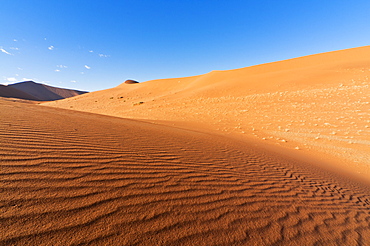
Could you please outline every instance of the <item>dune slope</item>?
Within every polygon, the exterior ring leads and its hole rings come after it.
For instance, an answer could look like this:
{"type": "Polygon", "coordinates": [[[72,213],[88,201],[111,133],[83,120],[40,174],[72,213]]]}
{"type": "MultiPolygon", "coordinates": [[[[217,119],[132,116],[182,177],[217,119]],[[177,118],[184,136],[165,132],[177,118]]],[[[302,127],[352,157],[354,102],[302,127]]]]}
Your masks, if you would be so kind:
{"type": "Polygon", "coordinates": [[[250,67],[226,71],[214,71],[200,76],[150,81],[138,84],[122,84],[114,88],[46,104],[50,106],[128,118],[154,120],[186,127],[192,126],[223,134],[260,140],[272,145],[306,153],[356,172],[366,177],[370,177],[370,89],[370,46],[320,54],[250,67]]]}
{"type": "Polygon", "coordinates": [[[365,245],[370,243],[370,207],[369,186],[307,164],[270,154],[246,144],[230,140],[224,137],[124,119],[0,100],[0,132],[1,182],[0,245],[281,245],[365,245]]]}

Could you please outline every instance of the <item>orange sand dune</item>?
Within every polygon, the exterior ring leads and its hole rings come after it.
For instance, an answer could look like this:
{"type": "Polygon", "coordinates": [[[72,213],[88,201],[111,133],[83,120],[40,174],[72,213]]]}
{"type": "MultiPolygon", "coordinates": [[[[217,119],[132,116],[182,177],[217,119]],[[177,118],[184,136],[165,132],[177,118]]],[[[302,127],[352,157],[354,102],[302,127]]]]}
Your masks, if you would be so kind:
{"type": "MultiPolygon", "coordinates": [[[[360,183],[348,176],[329,171],[302,161],[296,161],[267,152],[243,141],[225,137],[125,119],[9,101],[0,99],[0,156],[1,160],[0,231],[0,245],[366,245],[370,244],[370,185],[360,183]]],[[[150,108],[151,102],[136,106],[139,115],[144,107],[150,108]]],[[[115,94],[115,99],[108,99],[114,106],[118,100],[115,94]]],[[[85,100],[83,96],[75,101],[85,100]]]]}
{"type": "Polygon", "coordinates": [[[50,106],[121,117],[139,119],[196,130],[206,131],[246,139],[253,139],[257,141],[263,141],[267,144],[306,154],[330,162],[339,167],[347,168],[369,179],[370,175],[370,62],[370,46],[315,55],[228,71],[214,71],[207,74],[193,77],[157,80],[136,84],[123,84],[111,89],[95,92],[73,98],[45,104],[50,106]]]}

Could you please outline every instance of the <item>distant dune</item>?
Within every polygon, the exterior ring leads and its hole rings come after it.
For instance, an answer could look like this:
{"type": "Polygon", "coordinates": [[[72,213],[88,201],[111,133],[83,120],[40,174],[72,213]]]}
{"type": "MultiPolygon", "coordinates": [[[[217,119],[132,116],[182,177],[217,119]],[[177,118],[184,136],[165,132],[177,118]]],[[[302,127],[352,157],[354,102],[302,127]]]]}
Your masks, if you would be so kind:
{"type": "Polygon", "coordinates": [[[38,83],[31,81],[24,81],[26,82],[21,82],[13,84],[6,86],[0,86],[0,96],[5,97],[10,97],[24,99],[40,101],[51,101],[63,99],[75,96],[86,93],[86,92],[82,91],[67,89],[59,88],[38,83]]]}
{"type": "Polygon", "coordinates": [[[8,86],[0,85],[0,97],[15,98],[30,100],[38,100],[38,98],[22,91],[12,87],[8,86]]]}
{"type": "Polygon", "coordinates": [[[192,77],[156,80],[137,84],[122,84],[114,88],[91,93],[74,98],[45,104],[51,106],[127,118],[142,119],[192,129],[201,129],[220,134],[263,141],[267,145],[283,147],[293,153],[298,151],[335,164],[359,173],[366,177],[370,177],[370,80],[370,46],[331,52],[227,71],[213,71],[207,74],[192,77]]]}
{"type": "Polygon", "coordinates": [[[132,80],[127,80],[123,83],[128,84],[135,84],[140,82],[133,80],[132,80]]]}

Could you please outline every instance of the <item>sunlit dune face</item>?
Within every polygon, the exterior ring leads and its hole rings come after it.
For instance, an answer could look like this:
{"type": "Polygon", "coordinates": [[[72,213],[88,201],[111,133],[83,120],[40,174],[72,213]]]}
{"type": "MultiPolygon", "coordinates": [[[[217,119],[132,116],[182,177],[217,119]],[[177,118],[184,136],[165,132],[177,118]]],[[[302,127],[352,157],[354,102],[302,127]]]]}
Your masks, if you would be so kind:
{"type": "Polygon", "coordinates": [[[215,71],[201,76],[151,81],[135,85],[123,84],[115,88],[96,92],[47,105],[121,117],[172,122],[186,122],[193,126],[201,126],[211,131],[216,131],[223,134],[250,137],[280,146],[318,154],[325,158],[328,155],[362,167],[360,172],[369,173],[370,158],[369,147],[370,135],[369,131],[370,93],[369,83],[370,71],[370,46],[353,49],[316,55],[229,71],[215,71]]]}

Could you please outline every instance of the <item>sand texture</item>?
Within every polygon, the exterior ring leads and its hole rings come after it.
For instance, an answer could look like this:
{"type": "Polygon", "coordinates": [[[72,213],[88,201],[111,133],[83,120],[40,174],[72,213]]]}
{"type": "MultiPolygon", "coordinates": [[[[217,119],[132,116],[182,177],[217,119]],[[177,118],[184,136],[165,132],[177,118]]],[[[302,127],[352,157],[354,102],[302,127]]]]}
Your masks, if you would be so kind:
{"type": "Polygon", "coordinates": [[[293,151],[297,150],[354,171],[369,179],[370,175],[370,46],[326,53],[228,71],[214,71],[200,76],[150,81],[138,84],[122,84],[117,87],[47,104],[51,106],[121,117],[159,121],[164,124],[170,121],[181,127],[190,127],[195,130],[203,129],[215,133],[258,140],[293,151]]]}
{"type": "Polygon", "coordinates": [[[274,155],[247,143],[224,137],[137,121],[9,101],[0,99],[1,181],[0,212],[1,232],[0,245],[365,245],[370,243],[370,199],[368,191],[370,186],[306,163],[274,155]]]}

